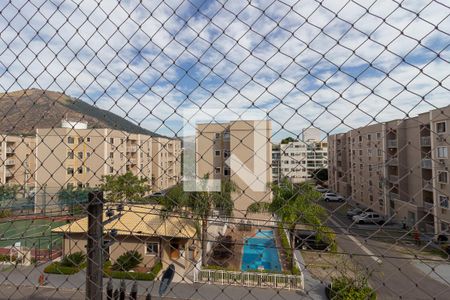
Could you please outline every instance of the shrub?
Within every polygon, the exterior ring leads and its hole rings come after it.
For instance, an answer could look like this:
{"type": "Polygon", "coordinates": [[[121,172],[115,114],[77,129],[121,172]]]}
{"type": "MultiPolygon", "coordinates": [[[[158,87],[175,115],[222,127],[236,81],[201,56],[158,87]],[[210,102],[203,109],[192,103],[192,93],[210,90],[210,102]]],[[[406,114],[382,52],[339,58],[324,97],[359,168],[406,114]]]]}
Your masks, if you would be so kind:
{"type": "Polygon", "coordinates": [[[346,277],[342,277],[333,279],[332,283],[327,289],[327,295],[329,299],[338,300],[349,300],[347,299],[356,300],[374,300],[377,298],[374,290],[369,287],[366,280],[359,281],[346,277]]]}
{"type": "Polygon", "coordinates": [[[129,271],[138,266],[143,260],[143,259],[142,255],[138,252],[134,250],[132,251],[128,251],[117,258],[116,262],[112,265],[112,270],[115,271],[129,271]]]}
{"type": "Polygon", "coordinates": [[[86,255],[81,252],[77,252],[64,256],[60,263],[62,265],[60,266],[69,267],[75,267],[79,268],[85,263],[86,259],[86,255]]]}
{"type": "Polygon", "coordinates": [[[79,272],[81,268],[73,267],[62,266],[61,263],[57,262],[53,262],[44,269],[44,273],[57,274],[67,275],[71,275],[79,272]]]}
{"type": "Polygon", "coordinates": [[[149,281],[153,281],[159,273],[163,267],[161,262],[156,263],[148,273],[138,272],[132,272],[120,271],[112,270],[111,267],[111,263],[106,261],[104,269],[104,274],[112,278],[119,279],[138,280],[149,281]]]}
{"type": "Polygon", "coordinates": [[[11,210],[7,209],[1,209],[0,212],[0,218],[6,218],[12,216],[12,214],[11,210]]]}

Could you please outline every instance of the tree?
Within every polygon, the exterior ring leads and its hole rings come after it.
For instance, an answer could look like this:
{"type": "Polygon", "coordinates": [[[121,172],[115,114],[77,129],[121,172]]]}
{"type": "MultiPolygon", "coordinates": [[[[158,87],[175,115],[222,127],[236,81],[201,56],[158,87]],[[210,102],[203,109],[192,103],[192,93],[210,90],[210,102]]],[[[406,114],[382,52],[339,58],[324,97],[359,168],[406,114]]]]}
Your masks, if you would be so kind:
{"type": "MultiPolygon", "coordinates": [[[[159,203],[164,206],[164,210],[168,213],[173,212],[178,212],[182,213],[186,207],[193,215],[199,217],[201,224],[201,236],[200,234],[202,253],[202,265],[206,265],[207,258],[207,254],[206,252],[208,239],[207,235],[208,223],[208,219],[211,215],[214,209],[218,210],[223,215],[227,216],[231,215],[234,205],[233,201],[231,197],[231,193],[237,191],[236,185],[230,180],[225,180],[221,182],[221,192],[212,191],[190,192],[188,193],[184,192],[181,185],[173,188],[169,192],[159,203]]],[[[209,177],[208,173],[204,178],[205,182],[209,177]]]]}
{"type": "Polygon", "coordinates": [[[281,182],[281,184],[272,186],[273,196],[273,200],[270,206],[270,210],[279,216],[284,228],[289,228],[290,244],[292,252],[290,264],[292,268],[294,265],[294,254],[295,246],[294,231],[297,223],[311,225],[316,232],[318,240],[327,239],[334,240],[331,231],[323,224],[327,216],[326,210],[315,202],[322,195],[309,183],[302,183],[298,185],[293,184],[288,180],[286,179],[281,182]]]}
{"type": "Polygon", "coordinates": [[[110,175],[104,176],[104,182],[101,187],[105,193],[108,201],[115,202],[125,201],[136,202],[141,201],[144,196],[151,190],[150,186],[148,184],[147,179],[138,177],[130,172],[128,172],[122,175],[110,175]]]}
{"type": "Polygon", "coordinates": [[[281,140],[281,144],[287,144],[295,141],[296,140],[292,137],[289,137],[285,138],[281,140]]]}
{"type": "Polygon", "coordinates": [[[315,179],[317,181],[322,182],[326,182],[328,179],[328,169],[326,168],[320,168],[315,170],[314,170],[311,175],[311,178],[315,179]]]}
{"type": "Polygon", "coordinates": [[[10,201],[14,200],[19,189],[19,186],[15,185],[1,185],[0,188],[0,201],[10,201]]]}
{"type": "Polygon", "coordinates": [[[66,187],[68,188],[63,188],[59,190],[57,194],[58,196],[58,203],[61,208],[68,207],[70,214],[80,213],[82,210],[81,204],[88,202],[88,193],[93,190],[90,188],[75,188],[71,186],[66,187]]]}

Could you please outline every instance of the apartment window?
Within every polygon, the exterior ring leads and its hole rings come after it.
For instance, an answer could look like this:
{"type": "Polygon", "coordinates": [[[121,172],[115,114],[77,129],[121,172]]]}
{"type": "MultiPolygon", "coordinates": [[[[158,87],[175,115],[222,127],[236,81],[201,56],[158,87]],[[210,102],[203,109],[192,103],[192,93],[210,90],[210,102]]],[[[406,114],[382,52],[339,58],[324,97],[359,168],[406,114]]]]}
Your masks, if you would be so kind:
{"type": "Polygon", "coordinates": [[[112,160],[114,157],[114,152],[110,152],[109,156],[112,160]]]}
{"type": "Polygon", "coordinates": [[[111,165],[109,168],[109,173],[114,173],[114,169],[111,165]]]}
{"type": "Polygon", "coordinates": [[[87,137],[86,140],[86,142],[90,143],[91,142],[91,138],[89,137],[87,137]]]}
{"type": "Polygon", "coordinates": [[[381,132],[377,132],[376,135],[376,136],[378,140],[381,139],[381,132]]]}
{"type": "Polygon", "coordinates": [[[68,137],[67,140],[68,144],[74,144],[74,137],[68,137]]]}
{"type": "Polygon", "coordinates": [[[77,185],[77,187],[81,189],[82,187],[83,189],[83,184],[80,182],[78,182],[77,185]]]}
{"type": "Polygon", "coordinates": [[[436,123],[436,132],[439,133],[445,133],[446,131],[446,122],[444,121],[445,122],[440,122],[436,123]]]}
{"type": "Polygon", "coordinates": [[[443,195],[439,195],[439,199],[440,207],[444,208],[448,208],[448,200],[449,200],[448,196],[443,195]]]}
{"type": "MultiPolygon", "coordinates": [[[[92,170],[88,167],[86,167],[86,173],[90,173],[91,171],[92,170]]],[[[87,183],[87,185],[88,185],[88,184],[87,183]]]]}
{"type": "Polygon", "coordinates": [[[371,157],[372,157],[373,150],[372,149],[368,149],[368,156],[371,157]]]}
{"type": "Polygon", "coordinates": [[[83,137],[79,137],[78,140],[78,144],[82,144],[84,142],[84,138],[83,137]]]}
{"type": "Polygon", "coordinates": [[[68,168],[67,169],[67,175],[73,175],[74,173],[74,169],[70,167],[68,168]]]}
{"type": "Polygon", "coordinates": [[[87,158],[89,158],[91,154],[90,152],[87,152],[86,155],[87,158]]]}
{"type": "Polygon", "coordinates": [[[224,170],[224,174],[225,176],[229,176],[230,174],[230,169],[226,168],[224,170]]]}
{"type": "Polygon", "coordinates": [[[368,134],[367,137],[367,138],[370,142],[371,138],[371,134],[368,134]]]}
{"type": "Polygon", "coordinates": [[[446,171],[438,171],[438,182],[441,183],[447,184],[448,182],[448,172],[446,171]]]}
{"type": "Polygon", "coordinates": [[[74,187],[73,183],[68,183],[67,186],[68,189],[72,189],[74,187]]]}
{"type": "Polygon", "coordinates": [[[83,159],[83,152],[79,152],[78,151],[77,156],[79,159],[83,159]]]}
{"type": "Polygon", "coordinates": [[[156,242],[147,242],[145,245],[145,255],[158,255],[159,251],[159,244],[156,242]]]}
{"type": "Polygon", "coordinates": [[[220,133],[215,133],[215,137],[216,139],[220,138],[220,133]]]}
{"type": "Polygon", "coordinates": [[[362,156],[363,154],[363,150],[359,150],[359,155],[362,156]]]}
{"type": "Polygon", "coordinates": [[[220,174],[221,172],[221,168],[219,167],[215,167],[215,174],[220,174]]]}
{"type": "Polygon", "coordinates": [[[219,150],[215,150],[215,156],[220,156],[221,155],[221,151],[219,150]]]}
{"type": "Polygon", "coordinates": [[[115,144],[114,143],[114,138],[110,138],[109,140],[111,145],[115,144]]]}
{"type": "Polygon", "coordinates": [[[77,170],[78,175],[79,174],[83,174],[83,167],[78,167],[77,170]]]}
{"type": "Polygon", "coordinates": [[[230,156],[230,151],[228,150],[223,150],[223,154],[224,158],[226,158],[230,156]]]}
{"type": "Polygon", "coordinates": [[[359,142],[362,142],[362,136],[359,136],[358,138],[359,142]]]}
{"type": "Polygon", "coordinates": [[[437,157],[440,158],[448,158],[448,148],[446,147],[437,147],[437,157]]]}
{"type": "Polygon", "coordinates": [[[74,157],[74,152],[72,151],[68,151],[67,154],[67,158],[69,159],[73,159],[74,157]]]}
{"type": "Polygon", "coordinates": [[[382,149],[378,149],[377,152],[378,157],[381,157],[383,154],[382,149]]]}

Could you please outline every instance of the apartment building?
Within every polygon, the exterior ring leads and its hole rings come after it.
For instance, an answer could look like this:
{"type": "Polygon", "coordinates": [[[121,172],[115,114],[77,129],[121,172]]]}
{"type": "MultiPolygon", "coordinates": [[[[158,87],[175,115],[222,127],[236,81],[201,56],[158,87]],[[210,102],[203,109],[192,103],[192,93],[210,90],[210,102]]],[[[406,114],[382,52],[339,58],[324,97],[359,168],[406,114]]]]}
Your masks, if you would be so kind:
{"type": "Polygon", "coordinates": [[[179,182],[181,169],[181,144],[179,140],[133,133],[107,128],[89,128],[87,123],[63,120],[61,126],[57,128],[37,128],[34,136],[2,136],[0,168],[0,179],[2,184],[25,186],[36,194],[35,206],[39,209],[42,205],[50,206],[55,205],[57,192],[64,187],[97,187],[103,182],[103,176],[121,174],[131,172],[141,178],[147,178],[153,192],[163,190],[179,182]]]}
{"type": "Polygon", "coordinates": [[[298,183],[303,182],[310,178],[315,170],[327,167],[328,159],[327,157],[328,153],[328,147],[327,142],[318,140],[321,138],[313,139],[309,138],[308,140],[297,140],[290,142],[280,144],[280,177],[289,179],[294,183],[298,183]]]}
{"type": "Polygon", "coordinates": [[[330,188],[347,197],[351,197],[352,201],[388,216],[392,216],[399,221],[405,221],[410,226],[417,224],[422,231],[438,234],[442,232],[448,232],[450,221],[450,213],[448,207],[450,188],[448,173],[449,162],[448,153],[449,142],[450,106],[420,114],[416,117],[371,125],[340,134],[329,136],[329,182],[330,188]]]}
{"type": "Polygon", "coordinates": [[[281,157],[280,144],[272,144],[272,182],[276,183],[281,181],[281,157]]]}
{"type": "Polygon", "coordinates": [[[232,197],[234,202],[235,215],[244,215],[249,205],[256,202],[271,202],[271,192],[268,186],[272,179],[272,145],[270,141],[272,133],[271,122],[264,120],[257,120],[249,121],[243,120],[241,121],[234,121],[227,123],[219,123],[197,124],[196,131],[196,176],[201,179],[207,174],[214,179],[230,179],[238,186],[238,192],[233,193],[232,197]],[[234,169],[230,168],[229,159],[232,156],[242,163],[239,168],[234,169]],[[255,179],[248,182],[247,171],[256,175],[255,179]]]}

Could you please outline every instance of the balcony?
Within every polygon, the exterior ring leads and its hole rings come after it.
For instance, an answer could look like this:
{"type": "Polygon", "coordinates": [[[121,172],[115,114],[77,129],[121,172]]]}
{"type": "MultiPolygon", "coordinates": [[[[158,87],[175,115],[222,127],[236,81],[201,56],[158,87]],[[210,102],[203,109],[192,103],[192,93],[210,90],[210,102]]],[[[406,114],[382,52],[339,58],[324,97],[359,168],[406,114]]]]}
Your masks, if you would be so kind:
{"type": "Polygon", "coordinates": [[[389,165],[387,166],[398,166],[398,158],[393,158],[389,160],[388,160],[387,164],[389,165]]]}
{"type": "Polygon", "coordinates": [[[389,192],[389,195],[390,199],[395,200],[400,200],[399,194],[396,192],[389,192]]]}
{"type": "Polygon", "coordinates": [[[422,159],[422,163],[421,164],[422,168],[427,169],[432,169],[432,160],[430,159],[422,159]]]}
{"type": "Polygon", "coordinates": [[[423,180],[423,189],[427,191],[433,192],[433,185],[431,180],[423,180]]]}
{"type": "Polygon", "coordinates": [[[126,153],[133,153],[137,151],[138,147],[136,146],[128,146],[126,151],[128,152],[126,153]]]}
{"type": "Polygon", "coordinates": [[[432,202],[428,202],[424,201],[424,209],[428,211],[431,210],[432,212],[434,205],[432,202]]]}
{"type": "Polygon", "coordinates": [[[395,139],[388,139],[387,142],[387,147],[390,148],[397,148],[397,140],[395,139]]]}
{"type": "Polygon", "coordinates": [[[14,154],[15,150],[14,149],[10,147],[6,147],[6,153],[9,154],[14,154]]]}
{"type": "Polygon", "coordinates": [[[127,160],[126,165],[135,165],[136,163],[136,159],[131,158],[127,160]]]}
{"type": "Polygon", "coordinates": [[[421,146],[430,147],[431,145],[431,137],[429,136],[424,136],[420,138],[420,140],[421,146]]]}
{"type": "Polygon", "coordinates": [[[5,165],[7,166],[11,166],[15,165],[15,160],[13,159],[9,159],[5,161],[5,165]]]}
{"type": "Polygon", "coordinates": [[[5,171],[5,175],[8,179],[8,177],[13,177],[13,173],[11,171],[7,170],[5,171]]]}
{"type": "Polygon", "coordinates": [[[389,175],[389,181],[394,183],[398,183],[399,177],[395,175],[389,175]]]}

